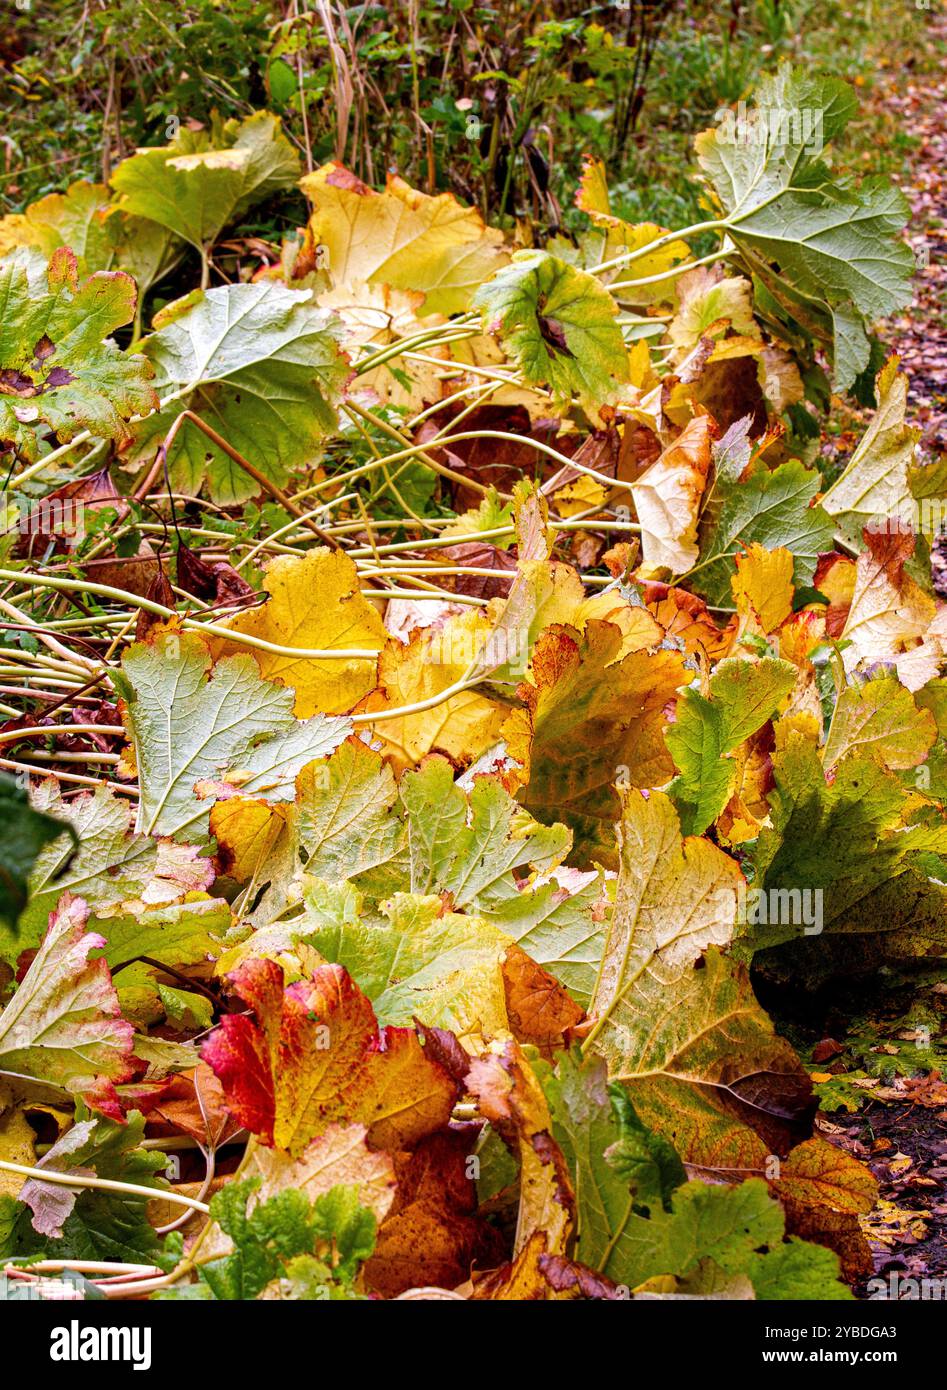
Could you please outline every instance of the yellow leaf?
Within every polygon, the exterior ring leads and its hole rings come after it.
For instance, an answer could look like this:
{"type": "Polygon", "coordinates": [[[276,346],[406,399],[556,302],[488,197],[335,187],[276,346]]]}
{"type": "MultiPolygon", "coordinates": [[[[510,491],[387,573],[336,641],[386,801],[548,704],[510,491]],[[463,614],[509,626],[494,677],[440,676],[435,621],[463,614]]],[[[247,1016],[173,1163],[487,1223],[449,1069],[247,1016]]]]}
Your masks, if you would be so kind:
{"type": "MultiPolygon", "coordinates": [[[[295,871],[294,834],[297,816],[297,804],[284,802],[276,803],[244,796],[233,796],[216,802],[210,811],[209,828],[217,843],[215,859],[219,873],[250,889],[243,900],[241,916],[245,922],[267,923],[283,908],[295,871]]],[[[270,951],[264,950],[257,933],[251,941],[230,948],[218,959],[218,973],[228,973],[249,954],[272,954],[278,956],[291,947],[291,939],[287,936],[272,940],[270,951]]],[[[300,785],[311,764],[297,778],[297,799],[300,785]]]]}
{"type": "MultiPolygon", "coordinates": [[[[9,1108],[0,1115],[0,1159],[25,1166],[33,1166],[36,1162],[35,1144],[36,1135],[20,1108],[9,1108]]],[[[25,1181],[21,1175],[0,1170],[0,1195],[16,1199],[25,1181]]]]}
{"type": "Polygon", "coordinates": [[[651,367],[651,355],[647,340],[639,339],[633,346],[629,353],[629,379],[632,385],[642,391],[650,389],[655,383],[657,379],[651,367]]]}
{"type": "MultiPolygon", "coordinates": [[[[611,213],[604,166],[600,161],[587,159],[576,198],[576,206],[588,214],[594,225],[605,234],[601,260],[610,260],[627,252],[636,252],[667,234],[667,229],[652,223],[630,224],[611,213]]],[[[664,273],[691,256],[690,249],[685,241],[675,240],[650,253],[645,254],[627,265],[616,267],[602,277],[605,284],[647,279],[664,273]]],[[[673,301],[674,280],[670,278],[662,282],[619,289],[615,292],[628,303],[646,305],[673,301]]]]}
{"type": "Polygon", "coordinates": [[[606,499],[606,492],[602,484],[584,474],[577,479],[567,484],[553,494],[559,516],[568,517],[594,509],[602,508],[606,499]]]}
{"type": "MultiPolygon", "coordinates": [[[[301,557],[280,556],[267,569],[264,584],[271,598],[261,608],[244,612],[227,621],[228,629],[283,646],[318,650],[348,648],[380,650],[386,639],[383,623],[375,608],[360,594],[355,563],[341,552],[318,548],[301,557]]],[[[319,660],[304,656],[284,656],[254,649],[262,677],[296,690],[295,713],[301,719],[317,713],[339,713],[350,710],[374,685],[376,661],[365,658],[319,660]]],[[[212,644],[214,659],[247,649],[216,638],[212,644]]]]}
{"type": "Polygon", "coordinates": [[[890,769],[905,770],[917,766],[925,760],[937,737],[937,725],[930,710],[918,708],[910,692],[892,675],[880,675],[862,684],[846,687],[839,696],[823,754],[824,767],[829,770],[856,751],[865,751],[890,769]]]}
{"type": "Polygon", "coordinates": [[[813,611],[803,610],[791,615],[783,622],[778,631],[779,657],[795,664],[799,673],[788,703],[781,716],[781,720],[790,715],[811,714],[821,729],[822,707],[815,668],[809,656],[824,638],[826,629],[825,608],[819,608],[813,611]]]}
{"type": "MultiPolygon", "coordinates": [[[[363,701],[360,712],[367,713],[424,702],[442,694],[448,687],[461,680],[490,637],[494,627],[480,611],[472,609],[438,631],[416,630],[407,645],[392,639],[381,653],[378,668],[378,688],[363,701]]],[[[397,771],[416,764],[424,755],[435,750],[446,753],[455,763],[465,766],[500,741],[510,711],[474,688],[455,695],[430,709],[380,721],[370,726],[372,739],[397,771]]]]}
{"type": "Polygon", "coordinates": [[[782,716],[774,725],[775,751],[780,753],[795,740],[799,739],[817,747],[821,733],[821,717],[808,712],[782,716]]]}
{"type": "Polygon", "coordinates": [[[394,289],[419,292],[424,295],[423,312],[450,314],[466,310],[474,290],[507,260],[500,233],[486,227],[477,209],[462,206],[450,193],[428,196],[390,174],[384,192],[375,192],[337,162],[331,162],[303,178],[299,186],[314,205],[310,228],[314,242],[325,249],[324,262],[334,285],[388,285],[394,289]]]}
{"type": "Polygon", "coordinates": [[[589,620],[606,621],[618,627],[622,633],[622,642],[618,655],[619,660],[630,653],[658,646],[666,634],[664,629],[648,609],[629,603],[614,592],[595,594],[584,600],[564,620],[579,631],[584,631],[589,620]]]}
{"type": "MultiPolygon", "coordinates": [[[[350,284],[338,284],[318,296],[319,305],[338,314],[346,328],[345,346],[349,351],[354,346],[378,351],[436,324],[448,321],[441,316],[429,316],[423,326],[416,315],[425,297],[419,293],[394,290],[385,285],[356,282],[350,284]]],[[[414,412],[440,398],[441,384],[436,366],[396,356],[355,378],[349,389],[351,395],[369,394],[375,402],[414,412]]],[[[427,354],[446,361],[450,358],[449,347],[434,345],[427,354]]]]}
{"type": "Polygon", "coordinates": [[[602,161],[587,156],[583,162],[582,173],[574,202],[579,209],[591,215],[596,213],[610,215],[611,210],[605,166],[602,161]]]}
{"type": "Polygon", "coordinates": [[[750,630],[767,636],[772,633],[791,615],[793,599],[793,557],[790,551],[784,548],[768,550],[755,541],[749,547],[747,553],[736,557],[736,572],[730,581],[738,613],[744,621],[743,631],[750,630]]]}

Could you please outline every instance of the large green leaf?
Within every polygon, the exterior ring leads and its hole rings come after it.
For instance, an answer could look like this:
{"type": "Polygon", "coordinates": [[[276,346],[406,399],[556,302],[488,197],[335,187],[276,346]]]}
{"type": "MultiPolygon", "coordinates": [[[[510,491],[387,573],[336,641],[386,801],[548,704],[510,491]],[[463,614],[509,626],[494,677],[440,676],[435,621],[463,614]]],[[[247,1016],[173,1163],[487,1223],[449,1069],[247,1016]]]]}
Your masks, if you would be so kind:
{"type": "Polygon", "coordinates": [[[700,555],[694,570],[693,586],[710,604],[733,608],[731,580],[736,571],[734,556],[755,541],[770,550],[785,546],[794,556],[794,581],[802,586],[811,582],[820,554],[832,549],[833,523],[820,505],[812,505],[821,483],[819,474],[809,470],[796,458],[771,470],[759,463],[744,480],[718,466],[714,491],[699,525],[700,555]]]}
{"type": "Polygon", "coordinates": [[[686,1172],[671,1144],[641,1125],[625,1092],[619,1087],[609,1089],[606,1070],[601,1057],[582,1060],[566,1052],[558,1058],[554,1069],[547,1063],[538,1070],[554,1124],[553,1135],[573,1170],[578,1201],[578,1259],[618,1282],[640,1283],[632,1251],[627,1248],[626,1232],[636,1207],[641,1211],[669,1209],[673,1191],[686,1181],[686,1172]]]}
{"type": "Polygon", "coordinates": [[[464,1035],[473,1027],[489,1035],[509,1031],[501,967],[511,939],[481,917],[445,911],[439,897],[397,893],[385,904],[383,916],[367,919],[354,914],[332,920],[325,912],[323,885],[316,885],[316,892],[307,894],[307,914],[295,930],[328,960],[344,966],[373,1004],[379,1023],[406,1026],[419,1016],[430,1026],[447,1028],[464,1035]]]}
{"type": "Polygon", "coordinates": [[[823,145],[840,135],[856,107],[850,90],[836,79],[814,78],[782,65],[776,75],[761,81],[748,116],[697,136],[698,159],[715,191],[731,239],[789,320],[834,349],[835,381],[840,390],[849,388],[870,359],[866,326],[910,302],[914,262],[910,248],[897,237],[910,211],[902,194],[884,179],[865,179],[860,185],[834,180],[819,156],[823,145]]]}
{"type": "Polygon", "coordinates": [[[404,774],[402,789],[410,854],[412,891],[447,893],[454,905],[486,913],[518,894],[514,871],[552,869],[567,854],[571,836],[563,825],[543,826],[529,822],[514,824],[516,804],[498,781],[488,778],[476,778],[468,797],[453,781],[450,765],[444,758],[429,758],[417,773],[404,774]]]}
{"type": "Polygon", "coordinates": [[[307,763],[336,747],[352,728],[347,718],[317,716],[302,722],[292,717],[293,692],[262,680],[252,656],[225,657],[213,667],[206,644],[194,634],[164,634],[132,646],[124,655],[122,673],[114,677],[123,697],[126,724],[133,743],[141,790],[136,828],[141,833],[199,839],[206,830],[209,808],[228,773],[249,794],[259,793],[275,801],[293,798],[295,774],[307,763]],[[201,801],[194,792],[197,783],[206,783],[201,801]]]}
{"type": "Polygon", "coordinates": [[[405,886],[407,855],[403,822],[392,810],[399,796],[396,781],[389,765],[360,741],[348,740],[318,767],[302,777],[298,786],[296,833],[308,873],[325,879],[358,880],[367,891],[374,886],[380,894],[405,886]]]}
{"type": "Polygon", "coordinates": [[[147,414],[158,402],[150,381],[152,368],[141,356],[122,352],[108,336],[133,319],[136,300],[135,282],[123,272],[99,272],[80,283],[75,255],[63,246],[54,252],[47,269],[35,251],[21,250],[0,262],[0,380],[0,453],[14,449],[24,458],[35,459],[46,428],[66,442],[85,429],[99,438],[123,442],[131,437],[127,421],[136,414],[147,414]]]}
{"type": "Polygon", "coordinates": [[[765,1182],[755,1177],[731,1187],[689,1182],[674,1193],[672,1212],[656,1211],[646,1218],[634,1214],[623,1231],[630,1273],[626,1281],[629,1285],[660,1274],[677,1276],[682,1291],[697,1293],[714,1291],[742,1278],[748,1281],[757,1297],[849,1300],[850,1292],[838,1281],[838,1257],[829,1251],[805,1242],[793,1241],[795,1257],[790,1263],[783,1254],[784,1216],[779,1204],[769,1193],[765,1182]]]}
{"type": "Polygon", "coordinates": [[[681,837],[677,814],[666,794],[628,792],[620,832],[621,865],[615,909],[607,934],[590,1012],[592,1024],[584,1045],[604,1055],[612,1078],[628,1084],[632,1100],[645,1123],[672,1140],[686,1164],[708,1132],[721,1125],[730,1132],[749,1125],[777,1152],[784,1152],[799,1137],[811,1113],[809,1081],[789,1046],[779,1037],[755,999],[746,971],[720,952],[732,939],[742,878],[736,863],[704,837],[681,837]]]}
{"type": "Polygon", "coordinates": [[[298,155],[280,129],[279,118],[260,111],[241,122],[231,120],[209,132],[183,129],[169,146],[140,150],[117,167],[111,181],[124,211],[157,223],[202,251],[213,244],[223,228],[270,194],[293,186],[301,173],[298,155]]]}
{"type": "Polygon", "coordinates": [[[811,162],[821,146],[838,137],[858,108],[852,88],[838,79],[808,76],[783,62],[775,75],[762,78],[743,124],[722,119],[718,130],[702,132],[695,140],[702,168],[711,175],[718,193],[729,213],[738,215],[798,184],[800,177],[812,168],[811,162]]]}
{"type": "Polygon", "coordinates": [[[681,826],[686,834],[701,834],[723,810],[728,798],[733,766],[726,756],[762,726],[793,687],[798,672],[790,662],[767,658],[755,664],[737,659],[721,661],[711,678],[707,697],[691,687],[678,701],[675,722],[669,729],[665,739],[681,775],[671,784],[670,791],[681,813],[681,826]]]}
{"type": "MultiPolygon", "coordinates": [[[[153,366],[160,395],[178,394],[243,457],[280,486],[318,457],[321,442],[336,428],[336,405],[350,370],[339,345],[340,327],[329,312],[316,307],[313,290],[293,290],[272,281],[197,291],[163,310],[155,319],[156,332],[141,345],[153,366]]],[[[178,433],[168,456],[174,479],[183,491],[194,494],[208,476],[214,499],[233,505],[259,493],[259,483],[189,421],[178,433]]],[[[182,407],[173,404],[138,428],[137,457],[152,457],[182,407]]]]}
{"type": "Polygon", "coordinates": [[[173,966],[189,965],[211,958],[220,952],[222,939],[231,926],[232,919],[228,905],[222,898],[199,897],[190,902],[150,908],[133,913],[124,913],[94,920],[93,925],[106,942],[100,953],[112,970],[141,956],[159,957],[162,963],[173,966]]]}
{"type": "Polygon", "coordinates": [[[568,400],[575,394],[594,409],[614,398],[617,386],[628,379],[627,354],[616,318],[617,304],[594,276],[541,251],[522,251],[474,294],[473,305],[481,310],[487,330],[498,333],[505,350],[515,360],[528,384],[548,386],[559,399],[568,400]]]}

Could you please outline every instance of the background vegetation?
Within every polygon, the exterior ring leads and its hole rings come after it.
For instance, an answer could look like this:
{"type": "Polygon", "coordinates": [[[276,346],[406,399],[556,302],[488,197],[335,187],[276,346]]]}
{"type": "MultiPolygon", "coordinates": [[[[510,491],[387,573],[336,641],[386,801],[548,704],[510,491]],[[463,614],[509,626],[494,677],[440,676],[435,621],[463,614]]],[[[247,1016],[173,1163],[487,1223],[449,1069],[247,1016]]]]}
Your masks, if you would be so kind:
{"type": "MultiPolygon", "coordinates": [[[[267,108],[278,112],[310,167],[336,156],[369,182],[379,182],[391,168],[428,193],[448,188],[492,217],[532,219],[540,231],[570,224],[572,195],[584,151],[605,160],[616,213],[674,225],[697,220],[696,194],[688,175],[691,139],[723,104],[737,103],[781,56],[855,82],[868,96],[887,66],[937,62],[926,28],[926,12],[897,0],[845,4],[832,0],[553,0],[549,3],[407,0],[396,5],[342,5],[323,0],[197,0],[34,0],[11,13],[0,43],[0,77],[5,111],[0,196],[4,212],[14,211],[79,177],[107,179],[114,164],[136,146],[165,143],[181,127],[267,108]]],[[[898,169],[912,136],[869,103],[851,129],[846,162],[872,174],[898,169]]],[[[278,204],[263,208],[254,231],[277,233],[288,217],[278,204]]]]}

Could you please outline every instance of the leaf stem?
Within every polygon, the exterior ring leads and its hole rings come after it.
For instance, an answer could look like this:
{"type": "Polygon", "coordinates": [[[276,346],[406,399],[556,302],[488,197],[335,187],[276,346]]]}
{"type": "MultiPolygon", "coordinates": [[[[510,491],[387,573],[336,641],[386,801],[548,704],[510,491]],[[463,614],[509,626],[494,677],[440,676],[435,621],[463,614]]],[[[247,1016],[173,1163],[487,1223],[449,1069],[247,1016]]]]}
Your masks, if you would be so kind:
{"type": "Polygon", "coordinates": [[[0,1170],[20,1175],[43,1182],[80,1189],[106,1190],[125,1195],[141,1197],[149,1201],[161,1198],[189,1207],[206,1215],[210,1208],[204,1203],[164,1187],[151,1187],[96,1177],[91,1177],[13,1163],[6,1160],[0,1160],[0,1170]]]}
{"type": "Polygon", "coordinates": [[[374,659],[379,655],[377,649],[348,648],[336,649],[309,649],[283,646],[246,634],[234,631],[222,624],[199,621],[157,602],[123,590],[82,580],[72,580],[51,576],[26,574],[22,572],[0,570],[0,580],[14,580],[65,592],[74,592],[95,594],[151,613],[166,620],[179,618],[186,629],[276,655],[292,657],[296,659],[331,660],[374,659]]]}
{"type": "Polygon", "coordinates": [[[673,279],[695,268],[716,262],[733,253],[729,250],[719,249],[698,259],[684,262],[665,272],[641,278],[612,282],[606,286],[611,294],[616,291],[649,285],[673,279]]]}
{"type": "Polygon", "coordinates": [[[599,275],[616,267],[626,265],[653,253],[676,240],[684,240],[705,232],[724,231],[729,227],[728,219],[714,219],[692,225],[679,231],[671,231],[637,249],[619,255],[594,267],[592,273],[599,275]]]}

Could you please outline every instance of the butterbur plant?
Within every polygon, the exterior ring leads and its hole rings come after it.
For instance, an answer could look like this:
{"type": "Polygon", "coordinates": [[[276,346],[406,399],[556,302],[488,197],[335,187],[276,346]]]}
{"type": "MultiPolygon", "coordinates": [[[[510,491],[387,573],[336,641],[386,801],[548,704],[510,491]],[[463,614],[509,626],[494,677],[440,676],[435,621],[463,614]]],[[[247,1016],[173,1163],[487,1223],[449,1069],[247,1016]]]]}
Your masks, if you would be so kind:
{"type": "MultiPolygon", "coordinates": [[[[919,450],[898,358],[878,349],[879,322],[911,299],[906,200],[892,185],[846,172],[844,137],[857,97],[841,80],[781,64],[694,141],[702,220],[676,229],[622,218],[599,149],[584,160],[568,218],[554,219],[534,119],[543,80],[571,89],[559,61],[586,18],[561,17],[532,34],[523,71],[479,71],[479,149],[499,193],[478,202],[347,158],[357,118],[389,119],[358,67],[363,11],[319,6],[339,111],[335,149],[266,109],[196,120],[0,222],[0,442],[7,522],[0,540],[0,767],[23,780],[6,794],[8,843],[0,854],[0,1255],[12,1288],[39,1258],[83,1294],[174,1301],[606,1300],[853,1300],[874,1270],[877,1175],[819,1119],[819,1103],[850,1102],[841,1041],[820,1034],[809,1057],[797,1007],[936,969],[947,953],[947,612],[932,583],[928,521],[947,498],[947,470],[919,450]],[[814,441],[843,396],[863,406],[847,457],[828,461],[814,441]],[[525,152],[543,214],[520,219],[511,159],[525,152]]],[[[267,65],[272,105],[302,115],[322,73],[294,5],[267,65]]],[[[422,143],[423,6],[391,27],[422,143]]],[[[906,1079],[942,1105],[930,1031],[906,1079]]],[[[636,96],[618,114],[630,140],[642,108],[636,96]]],[[[465,33],[488,21],[454,5],[465,33]]]]}

